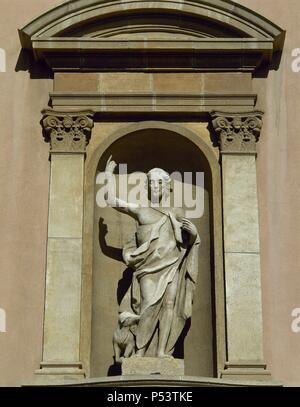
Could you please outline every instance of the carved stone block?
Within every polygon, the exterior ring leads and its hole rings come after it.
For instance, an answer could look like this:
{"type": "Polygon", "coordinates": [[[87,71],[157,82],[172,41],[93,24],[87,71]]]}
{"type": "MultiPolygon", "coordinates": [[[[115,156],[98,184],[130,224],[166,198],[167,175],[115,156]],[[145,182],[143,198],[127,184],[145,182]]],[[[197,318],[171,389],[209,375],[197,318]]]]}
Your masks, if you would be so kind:
{"type": "Polygon", "coordinates": [[[184,376],[184,359],[167,358],[147,357],[131,357],[129,358],[124,358],[122,365],[122,375],[155,375],[155,374],[167,376],[184,376]]]}
{"type": "Polygon", "coordinates": [[[93,113],[88,111],[86,112],[67,113],[48,110],[44,110],[42,124],[44,132],[44,137],[46,142],[50,142],[51,148],[51,153],[85,153],[88,144],[91,136],[91,131],[93,127],[93,113]]]}
{"type": "Polygon", "coordinates": [[[263,113],[258,111],[255,111],[247,113],[237,113],[211,112],[212,122],[217,138],[217,144],[218,142],[222,155],[227,153],[232,154],[236,153],[239,154],[256,154],[256,144],[259,139],[262,125],[262,119],[263,113]]]}

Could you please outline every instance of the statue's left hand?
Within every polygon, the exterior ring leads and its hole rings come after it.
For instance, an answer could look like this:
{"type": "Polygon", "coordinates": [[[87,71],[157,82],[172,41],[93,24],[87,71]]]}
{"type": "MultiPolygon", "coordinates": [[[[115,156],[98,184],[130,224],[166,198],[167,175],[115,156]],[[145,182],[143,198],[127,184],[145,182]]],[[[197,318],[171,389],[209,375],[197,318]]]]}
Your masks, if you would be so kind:
{"type": "Polygon", "coordinates": [[[130,253],[125,253],[127,254],[123,254],[123,258],[125,262],[126,265],[129,266],[133,267],[134,266],[141,261],[141,259],[137,257],[132,257],[130,253]]]}
{"type": "Polygon", "coordinates": [[[188,232],[191,238],[192,242],[196,239],[198,233],[197,230],[196,226],[189,220],[185,218],[183,218],[182,221],[182,229],[188,232]]]}

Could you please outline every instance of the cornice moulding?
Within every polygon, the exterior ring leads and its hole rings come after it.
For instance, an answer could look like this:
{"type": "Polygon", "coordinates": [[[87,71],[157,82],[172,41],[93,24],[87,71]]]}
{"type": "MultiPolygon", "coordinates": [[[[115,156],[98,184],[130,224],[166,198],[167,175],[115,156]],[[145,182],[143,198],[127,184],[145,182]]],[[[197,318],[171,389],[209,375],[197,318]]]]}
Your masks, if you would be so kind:
{"type": "Polygon", "coordinates": [[[84,92],[51,92],[50,95],[52,105],[56,109],[89,109],[97,113],[105,112],[106,113],[119,113],[148,111],[157,112],[184,112],[195,113],[208,112],[219,109],[234,110],[250,110],[254,108],[257,99],[257,95],[253,93],[206,93],[202,94],[196,93],[130,93],[102,93],[92,92],[88,93],[84,92]]]}

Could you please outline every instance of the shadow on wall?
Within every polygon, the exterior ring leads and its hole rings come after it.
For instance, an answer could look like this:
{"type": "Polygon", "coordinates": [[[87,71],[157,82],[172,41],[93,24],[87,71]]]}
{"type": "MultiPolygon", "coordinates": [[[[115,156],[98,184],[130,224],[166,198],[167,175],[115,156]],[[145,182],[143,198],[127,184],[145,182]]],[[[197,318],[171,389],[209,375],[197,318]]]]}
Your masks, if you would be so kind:
{"type": "Polygon", "coordinates": [[[52,71],[44,62],[40,61],[39,62],[35,61],[32,51],[22,49],[19,54],[19,55],[15,69],[15,72],[28,71],[30,75],[30,79],[53,79],[54,75],[52,71]]]}
{"type": "MultiPolygon", "coordinates": [[[[122,249],[111,246],[107,244],[106,240],[106,236],[108,232],[107,224],[104,223],[104,219],[100,216],[99,223],[99,244],[103,254],[107,256],[116,261],[123,262],[122,249]]],[[[123,273],[122,278],[118,281],[117,294],[117,301],[119,306],[129,288],[131,283],[132,279],[133,270],[130,268],[126,268],[123,273]]],[[[113,364],[108,367],[107,376],[112,376],[121,375],[121,365],[114,360],[113,364]]]]}
{"type": "MultiPolygon", "coordinates": [[[[108,232],[107,226],[104,222],[104,218],[100,217],[99,222],[99,244],[103,254],[109,257],[114,260],[118,261],[123,262],[122,248],[116,248],[108,245],[106,241],[106,236],[108,232]]],[[[119,306],[123,298],[130,286],[132,279],[133,270],[130,268],[126,268],[123,273],[122,278],[118,281],[117,296],[117,300],[119,306]]]]}

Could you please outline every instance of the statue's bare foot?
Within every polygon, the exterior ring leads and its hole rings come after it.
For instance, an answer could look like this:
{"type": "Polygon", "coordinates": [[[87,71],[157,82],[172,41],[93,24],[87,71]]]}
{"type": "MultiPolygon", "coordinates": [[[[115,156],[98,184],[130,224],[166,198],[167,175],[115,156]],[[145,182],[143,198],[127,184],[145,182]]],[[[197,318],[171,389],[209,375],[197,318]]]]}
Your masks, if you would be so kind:
{"type": "Polygon", "coordinates": [[[145,352],[143,350],[139,350],[131,357],[143,357],[145,352]]]}

